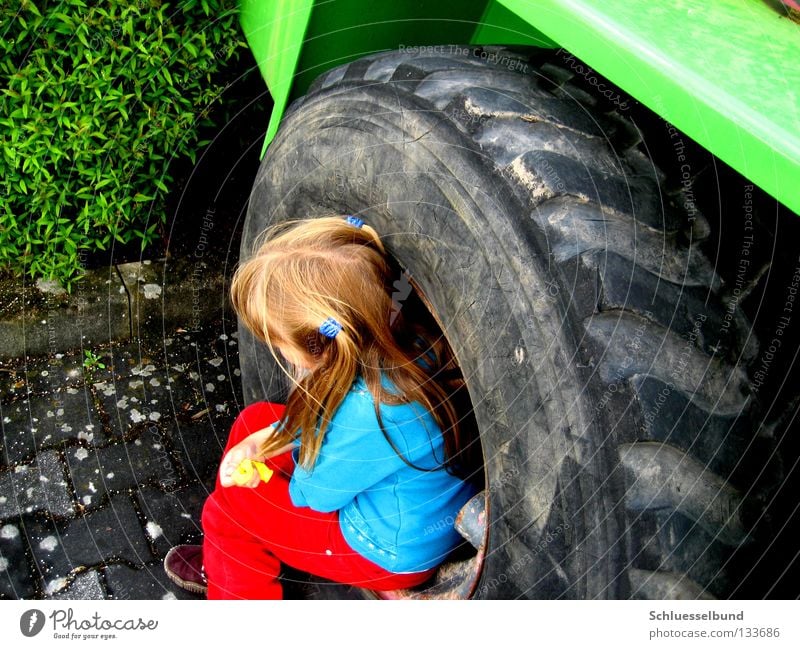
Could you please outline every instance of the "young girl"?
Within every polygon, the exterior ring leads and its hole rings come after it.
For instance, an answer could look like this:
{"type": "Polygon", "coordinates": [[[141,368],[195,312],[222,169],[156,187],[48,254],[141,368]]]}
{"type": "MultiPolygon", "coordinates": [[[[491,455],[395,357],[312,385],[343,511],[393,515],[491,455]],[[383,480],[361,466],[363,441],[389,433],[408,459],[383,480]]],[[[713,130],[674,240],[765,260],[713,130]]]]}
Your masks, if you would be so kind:
{"type": "Polygon", "coordinates": [[[262,401],[245,408],[233,424],[214,489],[203,509],[204,545],[174,547],[164,560],[168,576],[181,586],[210,598],[281,599],[280,563],[335,581],[378,590],[405,588],[424,583],[461,539],[452,524],[459,510],[477,490],[468,477],[468,452],[474,444],[454,405],[463,391],[450,348],[425,310],[398,302],[393,282],[402,279],[388,257],[376,231],[356,217],[327,217],[284,224],[268,231],[256,254],[237,269],[230,288],[233,306],[242,323],[269,348],[292,383],[286,406],[262,401]],[[262,460],[274,473],[266,483],[256,473],[243,487],[235,484],[233,473],[244,459],[262,460]]]}

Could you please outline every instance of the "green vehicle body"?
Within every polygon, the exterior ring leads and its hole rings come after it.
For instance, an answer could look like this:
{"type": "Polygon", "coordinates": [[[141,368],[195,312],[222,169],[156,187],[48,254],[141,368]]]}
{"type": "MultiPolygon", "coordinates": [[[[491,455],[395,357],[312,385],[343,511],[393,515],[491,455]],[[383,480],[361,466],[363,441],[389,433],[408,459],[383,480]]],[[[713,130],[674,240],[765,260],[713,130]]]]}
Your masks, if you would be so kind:
{"type": "Polygon", "coordinates": [[[775,10],[775,3],[764,0],[671,0],[667,2],[616,0],[467,0],[451,3],[393,0],[389,3],[366,0],[241,0],[241,25],[274,102],[261,157],[275,135],[286,106],[304,93],[313,79],[327,70],[375,52],[394,49],[460,45],[529,45],[561,49],[566,64],[593,84],[599,84],[595,71],[629,94],[796,213],[800,213],[800,26],[775,10]]]}

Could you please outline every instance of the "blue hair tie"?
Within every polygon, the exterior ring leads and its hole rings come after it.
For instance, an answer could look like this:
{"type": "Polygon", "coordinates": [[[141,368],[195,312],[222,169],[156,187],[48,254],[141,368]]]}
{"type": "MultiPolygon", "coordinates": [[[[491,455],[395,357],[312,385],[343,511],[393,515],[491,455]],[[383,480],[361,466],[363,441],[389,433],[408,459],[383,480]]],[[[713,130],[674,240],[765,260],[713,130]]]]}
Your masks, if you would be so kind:
{"type": "Polygon", "coordinates": [[[360,228],[364,225],[364,221],[360,218],[353,216],[348,216],[344,218],[346,222],[355,226],[356,227],[360,228]]]}
{"type": "Polygon", "coordinates": [[[342,325],[333,318],[329,317],[320,325],[319,330],[322,334],[329,338],[335,338],[336,336],[342,328],[342,325]]]}

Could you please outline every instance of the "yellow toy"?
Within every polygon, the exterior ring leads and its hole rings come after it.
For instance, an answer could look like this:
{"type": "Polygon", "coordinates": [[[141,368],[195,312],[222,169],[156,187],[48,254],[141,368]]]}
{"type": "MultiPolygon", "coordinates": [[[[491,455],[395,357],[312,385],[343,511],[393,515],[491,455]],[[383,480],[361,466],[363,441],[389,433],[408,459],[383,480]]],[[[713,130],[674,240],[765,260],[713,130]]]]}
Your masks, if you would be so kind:
{"type": "Polygon", "coordinates": [[[246,458],[238,466],[232,474],[232,479],[237,486],[242,486],[250,482],[256,470],[262,482],[267,483],[273,475],[273,471],[267,467],[264,463],[246,458]]]}

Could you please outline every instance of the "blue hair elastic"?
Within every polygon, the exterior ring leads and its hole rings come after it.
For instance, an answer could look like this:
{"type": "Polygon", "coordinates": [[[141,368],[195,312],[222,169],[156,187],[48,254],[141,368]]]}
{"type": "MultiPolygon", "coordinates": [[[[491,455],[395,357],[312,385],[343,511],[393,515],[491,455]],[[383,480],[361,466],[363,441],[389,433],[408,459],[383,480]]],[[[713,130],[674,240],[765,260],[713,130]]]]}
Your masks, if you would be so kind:
{"type": "Polygon", "coordinates": [[[342,328],[342,325],[333,318],[329,317],[320,325],[319,330],[322,334],[329,338],[335,338],[336,336],[342,328]]]}
{"type": "Polygon", "coordinates": [[[364,225],[364,221],[360,218],[353,216],[348,216],[344,218],[346,222],[351,224],[355,226],[356,227],[360,228],[364,225]]]}

